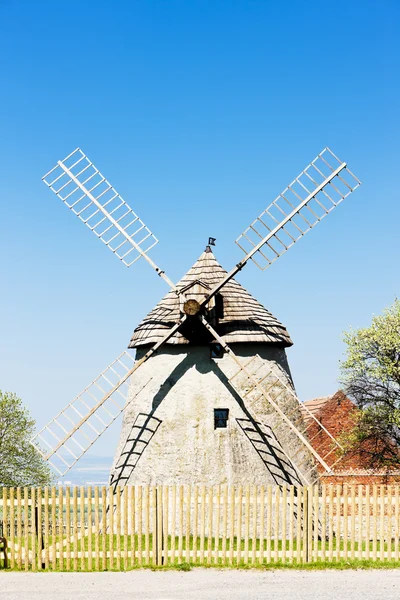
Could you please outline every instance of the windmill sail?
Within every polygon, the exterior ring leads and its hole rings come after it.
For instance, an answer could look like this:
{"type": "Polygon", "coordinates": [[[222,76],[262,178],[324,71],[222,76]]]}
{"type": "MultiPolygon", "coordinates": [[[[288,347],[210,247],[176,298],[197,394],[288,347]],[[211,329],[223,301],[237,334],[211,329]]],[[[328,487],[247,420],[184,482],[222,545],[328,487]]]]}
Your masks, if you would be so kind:
{"type": "Polygon", "coordinates": [[[94,443],[121,413],[128,399],[129,375],[134,363],[134,357],[128,352],[124,352],[114,361],[87,387],[65,408],[32,438],[31,442],[38,451],[60,475],[64,475],[94,443]]]}
{"type": "Polygon", "coordinates": [[[294,436],[282,445],[283,451],[303,479],[305,484],[310,485],[316,482],[319,476],[318,472],[320,464],[327,473],[331,472],[332,466],[340,459],[339,455],[343,449],[340,444],[323,425],[300,401],[294,392],[272,368],[267,368],[264,362],[256,355],[236,372],[229,381],[237,391],[243,387],[243,379],[247,381],[247,391],[242,397],[250,406],[256,417],[260,414],[260,408],[267,401],[276,412],[276,420],[273,427],[274,434],[278,439],[282,440],[289,427],[295,435],[303,443],[300,447],[294,436]],[[305,448],[313,455],[315,462],[311,463],[305,448]],[[315,450],[316,441],[317,437],[319,452],[315,450]],[[237,380],[241,379],[241,385],[237,386],[237,380]],[[313,435],[309,436],[312,430],[313,435]]]}
{"type": "MultiPolygon", "coordinates": [[[[251,260],[264,271],[359,186],[360,182],[327,147],[306,168],[242,234],[236,242],[245,253],[245,257],[228,273],[204,292],[198,305],[204,307],[251,260]]],[[[306,484],[315,482],[321,468],[329,472],[340,445],[310,412],[304,423],[303,415],[305,410],[292,389],[257,355],[246,364],[242,364],[223,339],[215,331],[201,311],[197,314],[202,323],[238,365],[239,371],[228,380],[230,384],[248,406],[254,422],[262,420],[267,406],[271,413],[274,433],[282,438],[281,446],[283,454],[306,484]],[[313,434],[325,436],[316,449],[311,443],[313,434]]],[[[136,362],[128,353],[124,353],[33,438],[32,443],[46,460],[62,475],[69,470],[118,416],[133,398],[128,397],[128,382],[133,373],[164,344],[180,331],[186,319],[179,302],[176,316],[160,324],[161,336],[142,358],[136,362]]],[[[78,148],[43,177],[46,184],[89,229],[128,267],[142,256],[173,290],[174,303],[181,292],[147,254],[159,241],[82,151],[78,148]]],[[[148,385],[148,381],[135,390],[135,398],[148,385]]]]}
{"type": "Polygon", "coordinates": [[[265,270],[327,215],[362,183],[357,178],[348,168],[346,164],[336,157],[329,148],[325,148],[292,182],[238,238],[235,243],[245,252],[246,256],[241,265],[251,259],[261,270],[265,270]]]}
{"type": "Polygon", "coordinates": [[[246,364],[242,364],[232,350],[205,319],[201,317],[203,324],[239,367],[238,371],[230,377],[229,381],[243,401],[258,420],[260,412],[259,408],[267,403],[275,412],[276,419],[273,428],[274,433],[279,440],[282,431],[289,428],[294,434],[287,444],[282,444],[282,450],[300,476],[307,485],[314,483],[318,478],[318,464],[327,472],[331,472],[332,461],[325,462],[331,455],[335,456],[343,449],[339,443],[308,409],[304,407],[294,392],[282,379],[271,366],[266,366],[259,356],[255,354],[246,364]],[[308,431],[314,423],[318,424],[317,435],[324,437],[321,444],[321,438],[318,445],[324,452],[317,452],[311,444],[312,439],[308,439],[308,431]],[[303,411],[307,411],[308,425],[304,424],[303,411]],[[309,462],[310,454],[314,457],[316,463],[309,462]],[[246,392],[241,391],[245,386],[246,392]],[[301,442],[300,447],[297,440],[301,442]]]}
{"type": "MultiPolygon", "coordinates": [[[[135,361],[132,355],[125,351],[110,365],[64,409],[31,439],[31,443],[42,456],[59,474],[64,475],[82,457],[126,407],[133,397],[128,397],[130,376],[145,362],[172,336],[177,332],[186,320],[184,315],[173,328],[139,360],[135,361]]],[[[150,378],[137,392],[135,398],[141,393],[151,380],[150,378]]]]}
{"type": "Polygon", "coordinates": [[[144,223],[103,175],[99,171],[79,147],[60,162],[42,178],[46,184],[63,202],[128,268],[142,256],[160,276],[174,289],[173,283],[148,255],[149,251],[157,244],[158,240],[144,223]]]}

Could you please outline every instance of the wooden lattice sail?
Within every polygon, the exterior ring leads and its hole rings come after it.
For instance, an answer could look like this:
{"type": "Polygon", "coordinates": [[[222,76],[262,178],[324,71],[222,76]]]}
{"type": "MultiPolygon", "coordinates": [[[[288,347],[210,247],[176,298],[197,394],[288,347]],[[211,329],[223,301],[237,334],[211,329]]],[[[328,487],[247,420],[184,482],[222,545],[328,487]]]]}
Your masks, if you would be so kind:
{"type": "MultiPolygon", "coordinates": [[[[117,395],[121,395],[121,387],[130,385],[130,392],[124,408],[135,412],[144,398],[147,404],[152,397],[160,357],[172,354],[172,349],[187,346],[186,354],[193,353],[193,348],[211,346],[211,359],[224,384],[242,407],[250,424],[242,427],[261,459],[260,436],[273,455],[275,467],[285,473],[284,480],[312,482],[316,475],[315,463],[329,470],[326,460],[310,444],[288,370],[274,359],[271,372],[270,358],[256,352],[254,347],[239,351],[241,345],[277,348],[281,352],[292,343],[287,331],[267,310],[246,292],[234,278],[251,260],[264,271],[327,215],[360,185],[359,179],[326,147],[244,232],[237,241],[246,256],[229,272],[224,271],[207,251],[177,286],[149,256],[149,251],[159,241],[82,151],[78,149],[57,164],[43,179],[48,186],[79,219],[128,267],[142,257],[172,289],[135,331],[129,347],[137,348],[136,361],[119,375],[114,366],[120,366],[120,357],[38,434],[31,440],[36,448],[61,473],[67,471],[96,440],[115,417],[115,412],[104,418],[104,412],[117,395]],[[256,359],[257,368],[253,373],[246,359],[256,359]],[[106,379],[106,387],[98,385],[106,379]]],[[[145,433],[133,444],[141,446],[140,456],[147,454],[143,447],[156,444],[163,426],[159,424],[156,431],[144,422],[138,427],[145,433]]],[[[131,477],[122,474],[127,465],[125,459],[116,461],[114,475],[119,470],[120,480],[129,481],[131,477]]],[[[165,395],[165,389],[160,389],[152,399],[151,418],[158,418],[154,413],[161,404],[156,400],[165,395]]],[[[329,433],[325,432],[333,449],[338,445],[329,433]]],[[[206,378],[201,376],[196,384],[201,385],[206,378]]],[[[237,453],[229,459],[233,461],[239,459],[237,453]]],[[[143,461],[136,460],[133,470],[143,461]]]]}

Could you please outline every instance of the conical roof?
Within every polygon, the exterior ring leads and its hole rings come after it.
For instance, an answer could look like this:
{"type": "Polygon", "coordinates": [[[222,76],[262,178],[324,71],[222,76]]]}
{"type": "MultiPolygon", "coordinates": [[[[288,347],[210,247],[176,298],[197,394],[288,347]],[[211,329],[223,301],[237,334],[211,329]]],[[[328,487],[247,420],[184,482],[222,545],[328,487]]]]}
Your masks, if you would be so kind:
{"type": "MultiPolygon", "coordinates": [[[[274,344],[284,347],[292,346],[292,342],[286,328],[241,285],[232,278],[222,289],[220,293],[223,299],[223,318],[219,319],[215,328],[219,334],[227,343],[254,342],[274,344]]],[[[129,346],[131,348],[154,344],[164,337],[167,331],[177,322],[181,315],[180,299],[175,292],[170,291],[142,321],[134,331],[129,346]]],[[[206,290],[211,289],[224,278],[227,273],[218,262],[209,247],[208,247],[177,285],[179,290],[197,283],[206,290]]],[[[168,340],[167,344],[187,344],[191,342],[179,332],[168,340]]]]}

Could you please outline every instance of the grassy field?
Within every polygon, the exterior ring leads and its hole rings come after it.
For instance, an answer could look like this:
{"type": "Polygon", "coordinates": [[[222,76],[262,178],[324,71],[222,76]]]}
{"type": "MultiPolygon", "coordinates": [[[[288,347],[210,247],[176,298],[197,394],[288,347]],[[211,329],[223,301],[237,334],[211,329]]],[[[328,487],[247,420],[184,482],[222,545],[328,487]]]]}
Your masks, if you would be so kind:
{"type": "MultiPolygon", "coordinates": [[[[395,559],[395,543],[365,542],[346,543],[334,537],[331,542],[318,540],[308,547],[308,555],[303,543],[298,547],[296,542],[265,540],[261,543],[259,539],[246,541],[233,538],[233,545],[228,538],[224,544],[220,538],[217,543],[215,538],[196,538],[190,536],[187,548],[185,537],[169,536],[164,538],[164,558],[157,560],[161,547],[152,535],[98,535],[76,539],[57,536],[43,540],[45,546],[41,557],[38,551],[43,541],[31,537],[21,539],[21,556],[27,540],[30,557],[26,566],[22,557],[18,557],[18,547],[15,550],[12,568],[19,570],[90,571],[130,570],[144,567],[161,569],[174,568],[184,570],[189,570],[194,567],[241,568],[258,568],[265,569],[286,568],[319,569],[332,568],[336,569],[357,568],[399,568],[400,561],[395,559]],[[360,549],[364,558],[357,558],[360,549]]],[[[0,569],[3,562],[0,558],[0,569]]]]}
{"type": "MultiPolygon", "coordinates": [[[[127,549],[132,549],[145,551],[146,545],[151,552],[153,548],[153,534],[147,535],[119,535],[99,534],[97,543],[94,533],[90,539],[90,545],[93,552],[96,550],[97,544],[101,552],[104,544],[108,552],[111,548],[115,551],[127,549]]],[[[65,536],[54,536],[48,535],[48,546],[52,547],[54,543],[59,544],[63,543],[65,549],[69,546],[77,551],[89,550],[89,536],[87,535],[77,540],[71,535],[69,539],[65,536]]],[[[248,542],[248,548],[250,553],[254,548],[258,553],[262,548],[266,554],[270,546],[272,552],[283,550],[284,545],[282,540],[263,540],[262,546],[260,539],[254,540],[250,538],[248,542]]],[[[335,537],[330,540],[333,551],[344,551],[346,546],[349,553],[352,548],[351,540],[346,543],[341,539],[335,537]]],[[[390,549],[394,554],[397,546],[400,552],[400,547],[393,540],[390,545],[387,541],[381,543],[378,539],[375,546],[378,554],[382,549],[385,553],[390,549]]],[[[353,545],[356,553],[360,546],[362,551],[369,549],[371,555],[374,549],[374,542],[361,541],[361,545],[356,539],[353,545]]],[[[163,541],[167,543],[166,547],[171,550],[173,545],[178,552],[180,537],[168,535],[163,541]]],[[[213,552],[216,548],[216,539],[205,536],[203,546],[206,553],[208,548],[213,552]]],[[[196,538],[189,536],[189,550],[200,549],[202,544],[200,536],[196,538]]],[[[327,554],[329,550],[329,541],[318,540],[318,551],[325,547],[327,554]]],[[[226,551],[228,555],[231,548],[231,539],[226,537],[226,551]]],[[[238,538],[234,537],[232,546],[234,551],[238,551],[238,538]]],[[[31,534],[28,539],[28,547],[31,551],[33,544],[33,540],[31,534]]],[[[186,552],[186,537],[182,536],[182,550],[186,552]]],[[[244,552],[246,545],[245,540],[241,539],[239,547],[244,552]]],[[[218,541],[218,550],[223,551],[223,543],[221,537],[218,541]]],[[[285,540],[285,548],[288,553],[290,549],[290,540],[285,540]]],[[[297,540],[293,539],[293,551],[297,552],[297,540]]],[[[20,546],[24,547],[26,539],[22,537],[20,546]]],[[[302,542],[299,549],[303,548],[302,542]]],[[[315,543],[313,540],[313,548],[315,543]]]]}

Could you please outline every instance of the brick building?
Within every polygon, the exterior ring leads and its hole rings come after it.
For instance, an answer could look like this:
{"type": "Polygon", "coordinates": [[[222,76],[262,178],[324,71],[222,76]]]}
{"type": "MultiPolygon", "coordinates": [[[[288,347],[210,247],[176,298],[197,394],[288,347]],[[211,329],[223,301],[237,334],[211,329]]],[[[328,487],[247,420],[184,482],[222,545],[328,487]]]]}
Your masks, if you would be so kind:
{"type": "MultiPolygon", "coordinates": [[[[321,466],[319,469],[322,483],[329,484],[396,484],[400,483],[400,459],[398,470],[389,470],[385,469],[377,470],[369,468],[369,455],[375,450],[379,449],[379,440],[367,440],[360,448],[341,457],[338,453],[332,450],[325,462],[332,468],[333,474],[327,474],[321,466]]],[[[341,390],[332,396],[324,397],[311,400],[303,403],[308,409],[335,438],[339,438],[341,434],[352,429],[358,410],[354,404],[341,390]]],[[[319,435],[320,427],[317,422],[311,423],[312,417],[304,411],[304,419],[309,427],[308,432],[310,441],[318,453],[325,455],[330,451],[330,439],[325,435],[319,435]]]]}

